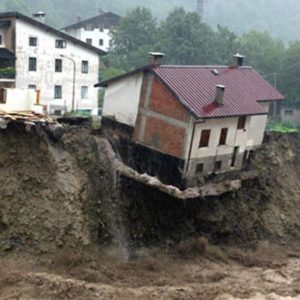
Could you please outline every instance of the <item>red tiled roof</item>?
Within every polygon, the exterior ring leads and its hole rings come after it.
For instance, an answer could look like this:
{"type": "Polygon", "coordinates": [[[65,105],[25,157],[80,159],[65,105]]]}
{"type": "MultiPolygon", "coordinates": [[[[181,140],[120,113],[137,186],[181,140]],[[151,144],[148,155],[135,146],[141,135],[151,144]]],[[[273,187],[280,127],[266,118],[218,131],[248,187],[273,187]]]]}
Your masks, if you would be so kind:
{"type": "Polygon", "coordinates": [[[265,110],[257,101],[281,100],[285,98],[252,68],[248,67],[233,68],[216,66],[166,66],[153,67],[153,71],[177,96],[180,102],[198,118],[208,118],[245,115],[267,114],[265,110]],[[225,85],[224,104],[220,105],[214,103],[216,89],[216,85],[225,85]],[[219,74],[215,75],[212,70],[216,69],[219,74]]]}

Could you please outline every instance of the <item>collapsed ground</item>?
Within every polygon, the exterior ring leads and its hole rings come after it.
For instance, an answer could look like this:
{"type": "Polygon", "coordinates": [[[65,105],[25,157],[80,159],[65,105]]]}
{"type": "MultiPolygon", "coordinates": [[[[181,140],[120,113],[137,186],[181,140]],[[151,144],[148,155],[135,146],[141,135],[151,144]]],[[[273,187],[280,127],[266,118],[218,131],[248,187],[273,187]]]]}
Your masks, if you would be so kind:
{"type": "Polygon", "coordinates": [[[209,299],[208,294],[212,299],[227,293],[237,298],[254,296],[257,285],[257,292],[266,295],[296,296],[300,291],[296,289],[300,282],[299,259],[291,245],[299,241],[300,209],[299,159],[296,136],[273,136],[257,155],[254,163],[259,171],[259,178],[245,182],[239,191],[210,199],[179,200],[115,173],[113,164],[109,161],[102,137],[91,133],[88,127],[69,126],[63,138],[54,142],[45,134],[25,131],[17,126],[11,126],[0,133],[0,235],[1,267],[0,288],[7,299],[15,299],[14,290],[30,299],[95,299],[112,295],[117,299],[147,298],[180,299],[209,299]],[[245,263],[253,254],[242,255],[251,249],[255,251],[262,241],[269,241],[281,246],[280,250],[269,245],[263,252],[275,252],[273,261],[265,263],[262,253],[258,252],[258,260],[248,267],[245,263]],[[184,241],[196,239],[204,235],[210,242],[222,248],[214,255],[202,255],[203,243],[193,243],[181,246],[184,241]],[[122,258],[130,256],[135,260],[128,263],[117,263],[106,258],[105,250],[122,258]],[[158,249],[152,261],[148,262],[143,253],[154,246],[158,249]],[[235,256],[228,248],[233,245],[248,249],[235,256]],[[78,257],[68,260],[64,253],[83,253],[78,257]],[[200,255],[191,258],[188,253],[196,251],[200,255]],[[60,261],[63,269],[57,268],[55,260],[60,261]],[[246,276],[237,281],[240,271],[246,276]],[[171,249],[177,249],[180,256],[174,254],[171,249]],[[252,285],[246,284],[253,277],[252,285]],[[72,296],[72,290],[79,292],[72,296]],[[89,287],[89,283],[99,285],[89,287]],[[278,253],[285,253],[282,258],[278,253]]]}

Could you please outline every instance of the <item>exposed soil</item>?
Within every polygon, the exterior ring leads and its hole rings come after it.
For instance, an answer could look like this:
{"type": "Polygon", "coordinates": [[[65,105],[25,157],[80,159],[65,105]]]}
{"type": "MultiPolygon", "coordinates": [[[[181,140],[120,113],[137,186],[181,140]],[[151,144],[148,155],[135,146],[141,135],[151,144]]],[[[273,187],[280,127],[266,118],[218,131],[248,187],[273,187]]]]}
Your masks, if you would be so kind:
{"type": "Polygon", "coordinates": [[[63,138],[57,142],[52,141],[42,132],[28,132],[14,125],[0,132],[0,299],[216,299],[220,300],[243,299],[300,299],[300,260],[298,244],[300,240],[300,184],[299,151],[297,147],[297,137],[281,136],[273,137],[257,155],[254,163],[259,171],[259,178],[245,182],[239,191],[215,198],[180,200],[125,177],[118,176],[104,149],[103,137],[92,135],[88,127],[69,126],[63,138]],[[129,255],[134,259],[128,262],[119,261],[129,255]]]}

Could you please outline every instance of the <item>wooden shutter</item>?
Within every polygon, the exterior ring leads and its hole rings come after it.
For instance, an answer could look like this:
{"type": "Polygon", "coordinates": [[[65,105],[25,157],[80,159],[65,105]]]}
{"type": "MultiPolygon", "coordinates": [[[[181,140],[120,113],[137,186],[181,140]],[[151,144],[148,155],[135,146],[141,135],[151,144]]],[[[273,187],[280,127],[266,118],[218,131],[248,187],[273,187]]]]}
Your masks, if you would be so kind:
{"type": "Polygon", "coordinates": [[[238,120],[238,125],[237,129],[244,129],[246,124],[246,118],[248,117],[244,116],[240,116],[238,120]]]}
{"type": "Polygon", "coordinates": [[[225,145],[226,143],[227,138],[228,128],[222,128],[221,130],[219,142],[219,145],[225,145]]]}
{"type": "Polygon", "coordinates": [[[208,147],[209,143],[210,136],[211,130],[202,130],[201,135],[199,146],[199,148],[204,147],[208,147]]]}

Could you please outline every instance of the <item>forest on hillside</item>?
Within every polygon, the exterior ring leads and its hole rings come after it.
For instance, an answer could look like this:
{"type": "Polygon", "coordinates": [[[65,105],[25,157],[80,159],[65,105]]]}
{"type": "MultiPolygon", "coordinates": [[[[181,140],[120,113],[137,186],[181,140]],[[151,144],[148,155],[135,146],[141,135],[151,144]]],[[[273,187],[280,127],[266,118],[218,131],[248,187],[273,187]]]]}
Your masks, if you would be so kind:
{"type": "MultiPolygon", "coordinates": [[[[98,9],[108,9],[124,13],[120,26],[112,33],[113,45],[104,61],[108,69],[101,73],[103,79],[131,70],[147,63],[146,57],[149,51],[160,51],[166,54],[165,63],[169,64],[220,65],[228,64],[232,55],[238,52],[246,55],[246,64],[252,66],[266,79],[280,90],[290,102],[300,105],[300,41],[295,40],[288,43],[272,34],[271,30],[282,30],[286,37],[290,31],[276,25],[269,27],[268,22],[283,22],[283,18],[273,19],[272,10],[280,14],[281,0],[274,0],[267,19],[263,10],[257,6],[264,7],[265,0],[256,0],[251,2],[242,0],[230,0],[226,1],[228,11],[232,10],[232,15],[239,12],[239,18],[244,20],[239,23],[238,19],[230,18],[231,22],[236,22],[239,34],[229,27],[205,22],[215,6],[216,20],[226,20],[226,12],[222,7],[224,1],[212,0],[206,0],[204,17],[199,16],[198,12],[191,11],[192,5],[187,9],[176,7],[184,0],[177,0],[161,1],[157,0],[147,1],[148,6],[155,8],[160,8],[160,14],[166,14],[165,18],[159,19],[155,11],[145,7],[135,7],[125,13],[128,8],[146,2],[139,0],[133,0],[125,2],[104,0],[100,2],[95,0],[54,0],[0,0],[1,10],[17,10],[29,15],[33,11],[44,10],[47,14],[47,22],[58,27],[74,22],[76,16],[86,17],[97,14],[98,9]],[[251,24],[256,24],[261,30],[254,30],[251,24]],[[256,8],[253,3],[257,4],[256,8]]],[[[291,9],[290,16],[296,16],[300,10],[291,9]]],[[[292,0],[285,0],[286,6],[292,5],[292,0]]],[[[300,2],[293,7],[300,7],[300,2]]],[[[281,12],[283,17],[285,12],[281,12]]]]}
{"type": "MultiPolygon", "coordinates": [[[[270,1],[262,0],[204,0],[204,7],[203,20],[210,25],[215,27],[219,24],[223,26],[227,26],[233,32],[240,34],[253,30],[262,31],[267,31],[272,35],[280,38],[286,42],[297,39],[299,35],[298,30],[300,26],[300,1],[290,0],[274,0],[270,1]]],[[[74,22],[77,16],[84,18],[96,15],[100,9],[112,11],[125,16],[127,11],[139,6],[150,8],[154,16],[160,20],[164,19],[174,8],[180,6],[189,11],[195,11],[197,0],[130,0],[126,1],[120,0],[22,0],[0,0],[0,10],[18,10],[29,15],[39,10],[47,12],[47,22],[52,25],[60,28],[74,22]]]]}

